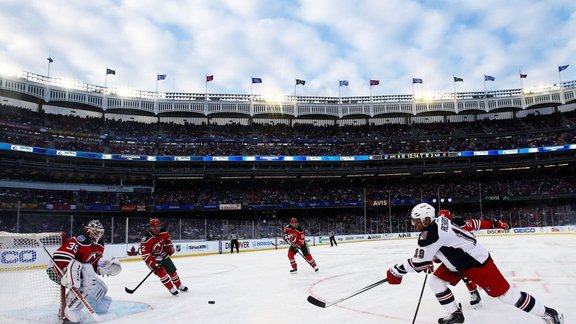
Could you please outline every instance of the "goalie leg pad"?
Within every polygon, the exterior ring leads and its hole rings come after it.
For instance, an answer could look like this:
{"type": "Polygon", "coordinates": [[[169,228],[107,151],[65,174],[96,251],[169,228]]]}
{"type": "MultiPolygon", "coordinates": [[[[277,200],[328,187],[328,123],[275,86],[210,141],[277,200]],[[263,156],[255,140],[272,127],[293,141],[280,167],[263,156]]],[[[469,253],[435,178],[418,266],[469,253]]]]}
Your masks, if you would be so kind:
{"type": "Polygon", "coordinates": [[[99,314],[107,312],[110,306],[112,301],[111,297],[107,296],[104,296],[98,301],[91,298],[89,299],[88,300],[94,309],[96,313],[100,313],[99,314]]]}
{"type": "Polygon", "coordinates": [[[86,296],[98,302],[105,296],[108,290],[107,286],[101,279],[97,277],[91,264],[86,264],[83,268],[82,272],[83,276],[82,286],[80,290],[86,296]]]}
{"type": "Polygon", "coordinates": [[[83,319],[83,315],[81,310],[83,306],[82,302],[80,300],[72,291],[68,291],[66,295],[66,306],[64,310],[64,314],[67,319],[72,322],[79,322],[83,319]]]}
{"type": "Polygon", "coordinates": [[[64,273],[60,281],[61,285],[67,288],[80,288],[82,284],[82,274],[83,264],[76,260],[72,260],[68,265],[64,271],[64,273]]]}

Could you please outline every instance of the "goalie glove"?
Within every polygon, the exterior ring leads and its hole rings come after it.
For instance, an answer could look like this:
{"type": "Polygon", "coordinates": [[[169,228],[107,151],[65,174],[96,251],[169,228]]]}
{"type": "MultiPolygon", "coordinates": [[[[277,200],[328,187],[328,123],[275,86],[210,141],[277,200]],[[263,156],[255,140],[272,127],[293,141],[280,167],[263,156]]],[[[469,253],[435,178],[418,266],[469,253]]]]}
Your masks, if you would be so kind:
{"type": "Polygon", "coordinates": [[[103,262],[99,265],[98,270],[98,274],[104,276],[114,276],[120,273],[122,270],[120,262],[117,258],[113,257],[111,260],[103,262]]]}
{"type": "Polygon", "coordinates": [[[508,229],[510,228],[509,224],[501,220],[493,220],[493,228],[508,229]]]}
{"type": "Polygon", "coordinates": [[[63,276],[60,280],[60,284],[65,287],[69,289],[74,288],[80,288],[82,283],[82,270],[83,264],[76,260],[72,260],[64,270],[63,276]]]}
{"type": "Polygon", "coordinates": [[[398,265],[398,264],[389,269],[387,272],[387,282],[392,285],[396,285],[401,283],[403,275],[407,273],[402,264],[398,265]]]}

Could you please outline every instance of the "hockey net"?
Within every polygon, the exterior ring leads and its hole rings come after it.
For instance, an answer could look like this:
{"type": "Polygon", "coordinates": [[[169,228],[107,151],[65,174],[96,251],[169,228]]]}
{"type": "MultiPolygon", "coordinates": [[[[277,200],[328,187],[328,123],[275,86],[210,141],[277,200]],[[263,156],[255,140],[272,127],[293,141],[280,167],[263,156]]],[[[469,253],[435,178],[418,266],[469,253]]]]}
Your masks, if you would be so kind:
{"type": "Polygon", "coordinates": [[[37,233],[21,234],[5,232],[0,232],[0,285],[1,289],[0,300],[0,322],[6,323],[19,322],[59,323],[63,319],[64,296],[65,291],[63,287],[50,279],[47,269],[53,266],[51,259],[44,249],[44,246],[51,254],[65,242],[65,233],[37,233]]]}

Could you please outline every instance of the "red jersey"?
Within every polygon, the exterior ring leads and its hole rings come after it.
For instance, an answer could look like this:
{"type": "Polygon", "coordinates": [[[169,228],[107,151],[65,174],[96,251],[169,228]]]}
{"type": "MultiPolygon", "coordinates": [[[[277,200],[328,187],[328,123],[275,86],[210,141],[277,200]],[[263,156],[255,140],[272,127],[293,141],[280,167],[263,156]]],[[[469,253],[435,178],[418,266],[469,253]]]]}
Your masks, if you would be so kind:
{"type": "Polygon", "coordinates": [[[174,250],[170,235],[164,228],[161,228],[157,236],[148,231],[142,238],[140,246],[141,252],[142,257],[147,265],[153,268],[154,261],[160,261],[174,253],[174,250]]]}
{"type": "Polygon", "coordinates": [[[301,247],[305,244],[305,237],[303,228],[299,226],[295,227],[290,224],[289,224],[284,227],[284,236],[287,241],[291,244],[296,246],[301,247]]]}
{"type": "Polygon", "coordinates": [[[461,226],[461,228],[467,231],[474,231],[484,229],[493,229],[494,227],[493,221],[487,220],[471,219],[465,221],[464,225],[461,226]]]}
{"type": "Polygon", "coordinates": [[[67,241],[54,253],[53,258],[60,269],[64,270],[72,260],[76,260],[82,263],[87,263],[91,264],[97,272],[98,262],[102,257],[104,252],[104,248],[103,244],[95,243],[84,234],[80,234],[71,238],[67,241]]]}

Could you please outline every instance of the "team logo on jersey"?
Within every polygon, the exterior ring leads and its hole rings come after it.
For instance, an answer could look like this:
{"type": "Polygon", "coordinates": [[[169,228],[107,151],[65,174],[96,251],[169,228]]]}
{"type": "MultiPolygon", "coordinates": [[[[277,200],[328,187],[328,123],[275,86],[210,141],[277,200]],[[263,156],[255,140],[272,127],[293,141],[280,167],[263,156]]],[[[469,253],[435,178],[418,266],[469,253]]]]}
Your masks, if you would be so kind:
{"type": "Polygon", "coordinates": [[[422,231],[424,232],[421,232],[419,239],[420,240],[426,240],[428,233],[427,231],[422,231]]]}
{"type": "Polygon", "coordinates": [[[141,242],[145,242],[146,240],[146,236],[143,236],[141,240],[141,242]]]}

